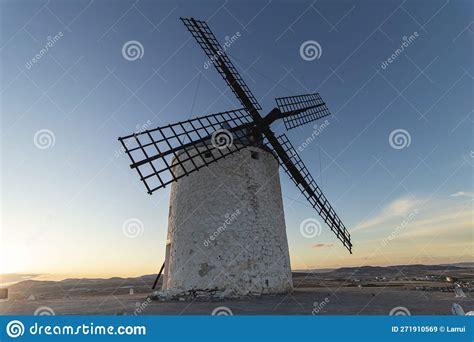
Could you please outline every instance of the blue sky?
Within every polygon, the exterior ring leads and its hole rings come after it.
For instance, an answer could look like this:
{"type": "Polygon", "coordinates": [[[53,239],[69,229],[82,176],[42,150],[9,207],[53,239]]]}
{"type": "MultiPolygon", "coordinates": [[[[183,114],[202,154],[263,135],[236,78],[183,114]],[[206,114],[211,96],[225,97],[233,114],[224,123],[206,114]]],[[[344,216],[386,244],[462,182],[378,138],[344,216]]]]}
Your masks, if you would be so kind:
{"type": "MultiPolygon", "coordinates": [[[[241,36],[226,50],[267,114],[275,105],[274,97],[319,92],[332,112],[327,126],[300,155],[351,232],[355,254],[350,256],[325,225],[322,234],[309,239],[300,234],[301,221],[317,216],[282,172],[281,176],[292,268],[317,268],[349,265],[458,262],[472,259],[473,137],[472,115],[473,5],[468,1],[294,1],[194,1],[85,1],[1,1],[1,42],[2,252],[2,273],[32,273],[86,276],[133,275],[156,272],[164,258],[169,194],[168,188],[149,196],[121,152],[116,138],[130,133],[150,121],[152,127],[207,114],[241,107],[214,68],[204,68],[205,56],[178,17],[205,19],[220,41],[239,32],[241,36]],[[140,41],[144,50],[143,58],[128,62],[122,55],[122,45],[131,40],[140,41]],[[322,56],[309,62],[301,58],[300,46],[310,39],[319,42],[322,56]],[[139,218],[144,231],[132,240],[121,232],[125,220],[139,218]],[[388,136],[398,128],[408,132],[410,145],[400,149],[392,148],[388,136]],[[34,137],[46,129],[55,142],[46,149],[38,148],[34,137]],[[415,31],[417,36],[385,69],[381,66],[415,31]],[[57,41],[34,63],[27,65],[55,35],[57,41]]],[[[299,146],[314,132],[311,124],[286,133],[295,146],[299,146]]],[[[276,122],[272,128],[283,134],[284,126],[276,122]]]]}

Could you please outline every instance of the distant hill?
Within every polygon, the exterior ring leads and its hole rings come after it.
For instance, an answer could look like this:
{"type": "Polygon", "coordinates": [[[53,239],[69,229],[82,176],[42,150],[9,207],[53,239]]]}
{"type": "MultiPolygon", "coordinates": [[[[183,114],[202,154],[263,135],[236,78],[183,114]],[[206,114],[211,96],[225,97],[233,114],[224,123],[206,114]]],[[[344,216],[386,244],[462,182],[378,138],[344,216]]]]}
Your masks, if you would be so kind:
{"type": "Polygon", "coordinates": [[[458,270],[462,269],[461,267],[446,265],[447,266],[439,265],[423,265],[401,265],[381,267],[379,266],[366,266],[354,268],[355,267],[348,267],[340,268],[331,272],[342,276],[345,275],[349,275],[353,274],[359,276],[392,276],[398,274],[403,274],[408,276],[417,275],[424,275],[427,273],[438,271],[447,271],[458,270]]]}
{"type": "Polygon", "coordinates": [[[460,267],[465,268],[474,268],[474,262],[459,262],[461,263],[444,264],[441,266],[445,266],[447,265],[460,267]]]}
{"type": "Polygon", "coordinates": [[[449,265],[425,265],[420,264],[416,265],[410,265],[380,266],[343,267],[341,268],[329,270],[318,270],[300,271],[296,272],[294,276],[299,277],[314,274],[324,278],[364,278],[387,277],[403,276],[410,277],[422,277],[431,274],[444,274],[449,275],[449,272],[458,271],[466,271],[466,273],[472,273],[472,269],[470,267],[449,265]]]}
{"type": "Polygon", "coordinates": [[[113,293],[118,294],[127,294],[132,287],[135,293],[149,293],[157,275],[145,275],[140,277],[126,278],[115,277],[107,279],[93,278],[72,278],[59,281],[46,281],[28,280],[22,281],[9,287],[9,297],[13,299],[25,299],[33,295],[37,299],[43,298],[44,299],[63,295],[72,297],[86,295],[100,295],[113,293]]]}
{"type": "MultiPolygon", "coordinates": [[[[145,276],[125,278],[115,277],[107,279],[93,278],[78,278],[66,279],[59,281],[49,281],[27,280],[9,286],[9,297],[13,299],[25,299],[31,296],[37,299],[57,298],[58,296],[71,297],[87,295],[90,296],[98,295],[121,294],[129,294],[131,287],[135,293],[139,293],[150,294],[156,275],[143,275],[145,276]]],[[[344,267],[337,269],[309,270],[293,271],[293,278],[307,277],[317,279],[349,279],[353,278],[364,279],[371,279],[377,277],[385,277],[389,278],[400,277],[421,277],[432,274],[439,274],[444,276],[453,275],[472,278],[472,263],[467,262],[454,265],[416,265],[376,266],[344,267]]],[[[161,284],[161,279],[157,287],[160,288],[161,284]]]]}

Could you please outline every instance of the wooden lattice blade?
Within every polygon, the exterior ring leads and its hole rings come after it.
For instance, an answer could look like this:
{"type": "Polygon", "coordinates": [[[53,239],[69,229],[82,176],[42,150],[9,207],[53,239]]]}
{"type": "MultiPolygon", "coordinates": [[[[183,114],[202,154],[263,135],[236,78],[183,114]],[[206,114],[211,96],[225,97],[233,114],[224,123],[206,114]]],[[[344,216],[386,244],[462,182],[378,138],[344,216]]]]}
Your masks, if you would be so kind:
{"type": "Polygon", "coordinates": [[[165,126],[139,132],[119,138],[124,150],[131,160],[131,168],[136,169],[149,194],[185,176],[219,160],[245,147],[250,143],[251,135],[251,130],[254,125],[252,118],[244,108],[236,110],[213,114],[165,126]],[[174,168],[179,164],[179,170],[174,168]]]}

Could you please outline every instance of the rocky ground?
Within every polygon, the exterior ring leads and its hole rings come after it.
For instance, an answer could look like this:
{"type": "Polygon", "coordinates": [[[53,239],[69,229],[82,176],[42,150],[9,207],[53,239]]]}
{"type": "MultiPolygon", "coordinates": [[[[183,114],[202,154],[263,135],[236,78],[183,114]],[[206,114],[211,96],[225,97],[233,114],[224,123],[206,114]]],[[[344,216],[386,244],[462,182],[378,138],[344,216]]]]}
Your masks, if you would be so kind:
{"type": "Polygon", "coordinates": [[[5,315],[31,315],[40,307],[51,308],[56,315],[188,315],[210,315],[213,311],[223,307],[222,312],[229,310],[235,315],[310,315],[314,314],[325,315],[388,315],[393,308],[400,307],[407,308],[412,315],[451,315],[451,308],[453,303],[459,303],[466,311],[474,309],[474,302],[472,298],[455,298],[453,293],[432,292],[426,293],[399,288],[341,288],[335,291],[324,288],[297,288],[291,294],[227,300],[208,300],[198,299],[183,301],[160,301],[152,300],[142,294],[74,297],[69,299],[21,300],[0,303],[0,314],[5,315]]]}

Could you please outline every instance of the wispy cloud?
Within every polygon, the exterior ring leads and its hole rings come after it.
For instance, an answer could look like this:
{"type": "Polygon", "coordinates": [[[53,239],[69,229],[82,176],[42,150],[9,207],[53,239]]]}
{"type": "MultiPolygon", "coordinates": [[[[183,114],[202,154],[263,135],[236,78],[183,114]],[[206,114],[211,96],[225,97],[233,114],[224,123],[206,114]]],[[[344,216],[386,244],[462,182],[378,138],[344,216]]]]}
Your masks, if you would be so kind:
{"type": "Polygon", "coordinates": [[[459,208],[451,207],[444,210],[431,210],[420,218],[409,225],[403,234],[400,235],[400,238],[407,237],[411,238],[420,237],[437,237],[446,236],[461,240],[465,238],[472,238],[472,224],[473,214],[470,208],[463,207],[459,208]]]}
{"type": "Polygon", "coordinates": [[[331,244],[319,243],[317,244],[315,244],[311,247],[316,248],[326,248],[331,247],[333,246],[332,242],[331,244]]]}
{"type": "Polygon", "coordinates": [[[383,208],[374,216],[364,221],[356,226],[352,231],[373,228],[382,227],[387,225],[394,221],[406,216],[412,211],[416,209],[422,201],[411,197],[404,197],[396,200],[392,202],[383,208]]]}
{"type": "Polygon", "coordinates": [[[35,279],[42,276],[41,274],[31,274],[13,273],[10,273],[6,274],[0,274],[0,285],[6,286],[15,283],[22,281],[28,280],[35,279]]]}
{"type": "Polygon", "coordinates": [[[449,196],[452,197],[461,197],[474,198],[474,193],[472,192],[468,192],[460,191],[455,193],[454,193],[449,196]]]}
{"type": "MultiPolygon", "coordinates": [[[[442,238],[446,241],[452,241],[456,240],[461,243],[472,240],[472,228],[473,214],[471,201],[460,204],[460,202],[448,198],[453,197],[467,196],[463,192],[459,195],[446,197],[444,198],[432,198],[428,200],[423,200],[419,198],[401,198],[394,201],[381,210],[372,217],[359,224],[354,230],[370,229],[371,232],[378,232],[377,237],[374,236],[370,241],[375,242],[381,240],[383,242],[388,239],[391,244],[408,240],[412,242],[419,241],[423,245],[425,238],[442,238]]],[[[389,243],[381,243],[385,247],[389,243]]]]}
{"type": "MultiPolygon", "coordinates": [[[[472,259],[473,224],[474,214],[472,207],[474,202],[463,198],[454,198],[448,194],[444,196],[418,196],[398,198],[384,206],[359,224],[355,230],[360,230],[351,236],[358,251],[348,259],[342,259],[343,263],[336,260],[332,260],[325,263],[325,267],[355,266],[366,265],[383,265],[425,263],[429,264],[468,261],[472,259]]],[[[324,243],[312,244],[313,253],[336,253],[339,248],[327,249],[324,243]]]]}

